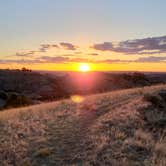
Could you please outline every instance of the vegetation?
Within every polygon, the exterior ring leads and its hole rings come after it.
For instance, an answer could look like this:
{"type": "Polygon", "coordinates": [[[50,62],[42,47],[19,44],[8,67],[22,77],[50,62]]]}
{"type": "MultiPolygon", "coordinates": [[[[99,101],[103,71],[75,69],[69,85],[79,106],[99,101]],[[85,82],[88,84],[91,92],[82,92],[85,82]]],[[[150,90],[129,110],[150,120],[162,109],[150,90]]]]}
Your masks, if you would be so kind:
{"type": "Polygon", "coordinates": [[[44,165],[52,166],[53,165],[103,165],[148,166],[166,166],[166,151],[165,147],[166,139],[165,135],[166,131],[165,120],[165,93],[162,89],[166,89],[166,85],[158,85],[149,87],[124,90],[88,96],[80,103],[76,103],[70,100],[66,100],[42,104],[23,108],[7,110],[0,113],[0,162],[2,166],[25,165],[31,166],[44,165]],[[155,115],[153,117],[152,111],[155,115]]]}
{"type": "Polygon", "coordinates": [[[32,103],[26,96],[15,93],[11,93],[11,95],[10,93],[6,101],[5,108],[10,108],[15,107],[26,106],[32,104],[32,103]]]}
{"type": "MultiPolygon", "coordinates": [[[[24,67],[20,70],[0,70],[0,108],[24,106],[30,104],[34,104],[39,103],[43,101],[50,101],[68,98],[74,94],[81,94],[86,95],[111,91],[122,89],[140,87],[152,85],[152,80],[159,80],[153,77],[153,79],[142,73],[127,73],[129,74],[121,73],[107,73],[99,72],[77,73],[72,72],[68,73],[64,73],[64,75],[52,74],[42,74],[35,72],[24,67]],[[17,94],[17,97],[11,96],[11,92],[13,94],[17,94]]],[[[166,79],[166,75],[161,75],[162,80],[166,79]]],[[[161,83],[160,79],[157,83],[161,83]]]]}

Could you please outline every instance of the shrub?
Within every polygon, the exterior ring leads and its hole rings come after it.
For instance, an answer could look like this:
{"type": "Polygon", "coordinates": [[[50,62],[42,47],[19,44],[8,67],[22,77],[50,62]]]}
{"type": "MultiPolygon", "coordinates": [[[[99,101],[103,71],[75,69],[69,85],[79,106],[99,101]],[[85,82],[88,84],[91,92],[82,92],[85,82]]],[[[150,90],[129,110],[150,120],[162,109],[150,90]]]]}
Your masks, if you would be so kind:
{"type": "Polygon", "coordinates": [[[17,94],[18,93],[13,93],[11,94],[10,94],[6,102],[5,108],[14,107],[24,106],[32,104],[32,103],[26,96],[17,94]]]}
{"type": "Polygon", "coordinates": [[[144,100],[149,102],[152,104],[146,108],[142,111],[145,121],[146,119],[147,124],[152,125],[154,127],[164,127],[166,124],[166,103],[163,98],[159,95],[160,93],[160,92],[157,94],[148,94],[144,95],[144,100]]]}
{"type": "Polygon", "coordinates": [[[158,108],[164,108],[165,103],[164,102],[161,97],[157,94],[145,94],[143,98],[144,98],[144,100],[149,102],[154,106],[158,108]]]}
{"type": "Polygon", "coordinates": [[[164,101],[166,102],[166,90],[161,90],[159,93],[159,94],[164,101]]]}
{"type": "Polygon", "coordinates": [[[4,91],[0,91],[0,99],[5,100],[7,100],[8,96],[4,91]]]}

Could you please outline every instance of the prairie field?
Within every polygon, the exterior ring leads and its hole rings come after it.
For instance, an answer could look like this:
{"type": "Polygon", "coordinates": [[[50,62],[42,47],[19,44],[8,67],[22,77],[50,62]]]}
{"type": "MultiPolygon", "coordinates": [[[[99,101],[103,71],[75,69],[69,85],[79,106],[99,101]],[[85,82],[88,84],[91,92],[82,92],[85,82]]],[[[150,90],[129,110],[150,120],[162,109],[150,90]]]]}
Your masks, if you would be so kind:
{"type": "Polygon", "coordinates": [[[122,90],[94,95],[72,97],[69,99],[53,102],[40,104],[26,107],[4,110],[0,112],[0,166],[75,166],[103,166],[107,165],[120,166],[166,166],[166,84],[150,86],[145,87],[122,90]]]}

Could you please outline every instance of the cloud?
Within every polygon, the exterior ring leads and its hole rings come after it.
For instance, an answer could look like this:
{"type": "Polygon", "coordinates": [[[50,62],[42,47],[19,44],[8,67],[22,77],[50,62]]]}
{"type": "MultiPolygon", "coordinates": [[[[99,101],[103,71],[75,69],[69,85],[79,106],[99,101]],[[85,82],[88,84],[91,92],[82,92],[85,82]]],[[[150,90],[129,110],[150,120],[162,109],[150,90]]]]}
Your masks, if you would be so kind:
{"type": "Polygon", "coordinates": [[[106,64],[120,63],[124,64],[129,63],[146,63],[144,62],[151,63],[166,63],[166,57],[158,57],[154,56],[146,57],[142,57],[135,60],[129,60],[115,59],[111,59],[97,60],[85,58],[73,58],[61,56],[53,56],[55,57],[49,56],[42,56],[37,58],[29,60],[30,59],[22,59],[18,60],[12,59],[4,60],[0,60],[0,64],[14,63],[21,64],[29,64],[46,63],[60,63],[58,64],[74,62],[80,63],[84,62],[91,63],[108,63],[106,64]]]}
{"type": "Polygon", "coordinates": [[[38,58],[32,59],[14,59],[0,60],[0,64],[14,63],[21,64],[29,64],[44,63],[65,63],[69,61],[70,61],[70,59],[66,57],[56,56],[57,57],[43,56],[38,58]]]}
{"type": "Polygon", "coordinates": [[[96,44],[95,44],[91,47],[95,49],[95,50],[106,51],[110,51],[122,53],[127,54],[151,54],[166,53],[166,36],[162,36],[160,37],[156,37],[140,39],[131,40],[123,41],[119,42],[115,44],[114,42],[107,42],[96,44]]]}
{"type": "Polygon", "coordinates": [[[41,44],[39,50],[41,52],[45,52],[52,48],[59,48],[58,45],[54,44],[41,44]]]}
{"type": "Polygon", "coordinates": [[[104,51],[112,51],[114,47],[112,43],[110,42],[103,42],[105,43],[95,44],[91,47],[95,49],[97,50],[104,51]]]}
{"type": "Polygon", "coordinates": [[[60,44],[64,49],[71,50],[76,50],[77,47],[74,45],[70,43],[62,42],[60,44]]]}
{"type": "Polygon", "coordinates": [[[91,53],[87,55],[97,56],[100,54],[97,53],[91,53]]]}
{"type": "Polygon", "coordinates": [[[150,56],[148,57],[143,57],[139,58],[134,62],[152,62],[156,63],[161,62],[166,62],[166,56],[164,57],[160,57],[150,56]]]}
{"type": "MultiPolygon", "coordinates": [[[[50,49],[54,48],[58,48],[60,47],[56,44],[41,44],[39,50],[39,52],[46,52],[50,49]]],[[[71,50],[76,50],[77,47],[74,45],[70,43],[63,42],[62,41],[59,45],[63,47],[64,49],[71,50]]]]}
{"type": "Polygon", "coordinates": [[[53,56],[55,57],[49,56],[41,56],[43,57],[39,57],[38,60],[42,63],[65,63],[76,62],[80,63],[78,62],[96,62],[87,58],[73,58],[62,56],[53,56]]]}
{"type": "Polygon", "coordinates": [[[69,57],[73,57],[78,55],[72,54],[63,54],[62,56],[67,57],[65,56],[69,57]]]}
{"type": "Polygon", "coordinates": [[[39,58],[38,58],[43,64],[43,62],[46,63],[64,63],[69,61],[69,58],[68,57],[58,56],[53,57],[47,56],[43,56],[39,58]]]}
{"type": "MultiPolygon", "coordinates": [[[[16,56],[21,56],[19,57],[23,56],[21,57],[25,56],[29,56],[33,54],[38,52],[39,53],[44,53],[48,51],[49,49],[56,48],[61,48],[56,44],[41,44],[38,50],[32,51],[30,51],[26,53],[27,52],[23,53],[25,52],[21,53],[16,53],[15,57],[16,56]]],[[[70,43],[67,43],[63,42],[59,44],[61,45],[59,46],[61,46],[65,49],[70,50],[76,50],[77,47],[74,45],[70,43]]]]}
{"type": "Polygon", "coordinates": [[[30,51],[26,52],[19,52],[21,53],[17,52],[14,56],[21,57],[27,57],[31,56],[36,52],[34,51],[30,51]]]}
{"type": "Polygon", "coordinates": [[[30,51],[26,52],[18,52],[14,55],[20,57],[26,57],[34,55],[33,54],[42,52],[43,53],[48,51],[49,49],[54,48],[58,48],[58,45],[54,44],[41,44],[39,49],[37,50],[30,51]]]}
{"type": "Polygon", "coordinates": [[[132,60],[128,60],[114,59],[106,59],[104,60],[100,60],[95,62],[98,63],[109,63],[107,64],[111,63],[109,64],[118,63],[127,63],[134,62],[132,60]]]}
{"type": "Polygon", "coordinates": [[[40,63],[42,62],[38,59],[27,60],[23,59],[16,60],[14,59],[10,59],[6,60],[0,60],[0,64],[6,64],[11,63],[24,64],[29,64],[40,63]]]}
{"type": "Polygon", "coordinates": [[[151,63],[166,63],[166,57],[161,57],[152,56],[148,57],[142,57],[135,60],[129,60],[115,59],[109,59],[94,61],[97,63],[146,63],[144,62],[151,63]]]}
{"type": "Polygon", "coordinates": [[[93,62],[95,61],[85,58],[73,58],[62,56],[40,56],[42,57],[38,57],[33,59],[12,59],[0,60],[0,64],[16,63],[19,64],[33,64],[42,63],[40,64],[47,63],[57,63],[61,64],[63,63],[78,62],[93,62]]]}

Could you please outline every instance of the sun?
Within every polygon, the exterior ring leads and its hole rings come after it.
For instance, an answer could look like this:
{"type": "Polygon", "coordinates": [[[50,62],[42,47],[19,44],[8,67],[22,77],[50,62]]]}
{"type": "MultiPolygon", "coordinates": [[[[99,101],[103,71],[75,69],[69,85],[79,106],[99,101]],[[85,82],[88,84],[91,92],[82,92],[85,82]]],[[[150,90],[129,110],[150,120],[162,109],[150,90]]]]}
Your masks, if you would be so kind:
{"type": "Polygon", "coordinates": [[[87,72],[90,71],[90,66],[87,64],[80,64],[79,67],[79,71],[83,72],[87,72]]]}

